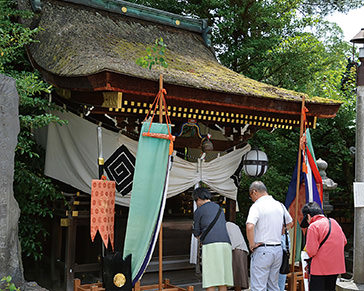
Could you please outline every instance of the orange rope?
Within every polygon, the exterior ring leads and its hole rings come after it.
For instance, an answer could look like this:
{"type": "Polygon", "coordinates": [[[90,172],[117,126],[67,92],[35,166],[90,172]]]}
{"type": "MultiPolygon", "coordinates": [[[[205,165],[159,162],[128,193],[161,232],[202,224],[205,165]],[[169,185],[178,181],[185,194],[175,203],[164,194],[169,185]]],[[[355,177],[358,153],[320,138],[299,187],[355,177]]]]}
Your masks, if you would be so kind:
{"type": "MultiPolygon", "coordinates": [[[[167,105],[165,99],[164,94],[168,94],[167,93],[165,89],[161,89],[154,100],[152,105],[148,111],[148,112],[144,120],[145,121],[147,120],[152,109],[153,109],[152,119],[151,120],[148,131],[145,135],[143,132],[143,136],[146,136],[158,138],[169,139],[170,143],[169,148],[169,154],[170,156],[173,152],[173,142],[176,138],[171,134],[169,126],[171,123],[168,113],[167,105]],[[168,137],[165,136],[167,135],[152,133],[150,133],[152,123],[156,112],[157,106],[159,103],[160,98],[162,98],[162,105],[165,109],[166,115],[166,121],[168,133],[168,137]]],[[[160,112],[163,108],[159,108],[160,112]]]]}
{"type": "MultiPolygon", "coordinates": [[[[155,101],[159,101],[160,95],[163,93],[167,94],[166,90],[164,89],[163,89],[159,91],[155,99],[154,100],[152,105],[148,111],[148,112],[144,120],[145,122],[149,116],[150,113],[153,108],[154,106],[155,108],[153,109],[156,109],[156,104],[157,104],[159,103],[155,101]]],[[[155,114],[156,110],[155,110],[154,110],[152,118],[153,119],[155,114]]]]}
{"type": "MultiPolygon", "coordinates": [[[[149,132],[141,134],[144,136],[153,137],[157,138],[170,140],[170,138],[168,134],[154,133],[147,133],[149,132]]],[[[175,138],[176,137],[172,136],[172,140],[175,140],[175,138]]]]}

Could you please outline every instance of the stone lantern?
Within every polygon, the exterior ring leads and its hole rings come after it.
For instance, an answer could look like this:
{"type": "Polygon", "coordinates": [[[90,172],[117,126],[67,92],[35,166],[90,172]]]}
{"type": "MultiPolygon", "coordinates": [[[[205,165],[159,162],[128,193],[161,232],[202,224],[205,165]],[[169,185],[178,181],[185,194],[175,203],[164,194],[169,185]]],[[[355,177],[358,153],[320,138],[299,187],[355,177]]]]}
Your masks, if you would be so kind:
{"type": "Polygon", "coordinates": [[[333,206],[330,204],[329,199],[329,192],[335,189],[336,189],[338,184],[334,182],[331,178],[328,178],[326,173],[325,170],[326,170],[328,166],[327,162],[320,158],[317,160],[317,164],[321,178],[322,178],[323,188],[323,209],[325,214],[329,213],[333,210],[333,206]]]}

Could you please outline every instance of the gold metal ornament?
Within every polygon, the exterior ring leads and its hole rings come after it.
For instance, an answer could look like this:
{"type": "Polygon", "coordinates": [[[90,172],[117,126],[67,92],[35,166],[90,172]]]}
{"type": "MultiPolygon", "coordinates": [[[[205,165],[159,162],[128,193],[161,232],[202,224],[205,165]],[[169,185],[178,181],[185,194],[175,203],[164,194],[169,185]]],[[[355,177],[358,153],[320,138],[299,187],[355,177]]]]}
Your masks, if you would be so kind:
{"type": "Polygon", "coordinates": [[[113,282],[115,286],[120,288],[120,287],[124,286],[126,282],[126,278],[124,274],[120,273],[118,273],[114,276],[113,281],[113,282]]]}

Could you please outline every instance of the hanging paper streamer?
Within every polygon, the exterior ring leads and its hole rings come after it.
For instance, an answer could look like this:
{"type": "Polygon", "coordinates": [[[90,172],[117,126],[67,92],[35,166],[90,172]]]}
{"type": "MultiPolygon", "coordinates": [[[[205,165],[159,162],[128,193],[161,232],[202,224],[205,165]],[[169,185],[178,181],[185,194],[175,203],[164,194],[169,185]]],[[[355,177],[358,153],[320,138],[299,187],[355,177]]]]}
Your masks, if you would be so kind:
{"type": "Polygon", "coordinates": [[[114,248],[114,224],[115,202],[115,181],[97,180],[92,180],[91,195],[91,229],[90,227],[92,241],[94,241],[97,231],[99,231],[103,242],[106,248],[108,247],[108,243],[109,239],[113,250],[114,248]]]}

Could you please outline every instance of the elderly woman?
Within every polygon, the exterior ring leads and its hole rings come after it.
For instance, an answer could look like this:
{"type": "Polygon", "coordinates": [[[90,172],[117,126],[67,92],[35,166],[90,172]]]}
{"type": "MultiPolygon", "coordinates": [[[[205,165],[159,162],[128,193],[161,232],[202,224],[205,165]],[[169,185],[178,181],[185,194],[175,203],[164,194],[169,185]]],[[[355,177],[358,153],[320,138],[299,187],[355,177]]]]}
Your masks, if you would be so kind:
{"type": "Polygon", "coordinates": [[[308,227],[306,237],[306,244],[305,248],[308,255],[312,258],[310,270],[309,289],[311,291],[336,291],[336,282],[338,275],[346,272],[345,265],[345,261],[344,248],[347,242],[345,235],[340,225],[334,219],[325,217],[321,208],[316,202],[309,202],[303,206],[302,211],[304,217],[301,223],[301,228],[308,227]]]}
{"type": "Polygon", "coordinates": [[[224,213],[217,204],[210,201],[211,197],[211,193],[205,188],[196,188],[193,193],[193,198],[198,207],[194,213],[194,219],[193,234],[197,237],[201,237],[202,249],[202,286],[208,291],[213,291],[217,286],[220,291],[226,291],[228,286],[233,286],[232,259],[232,249],[226,227],[226,222],[224,213]]]}

